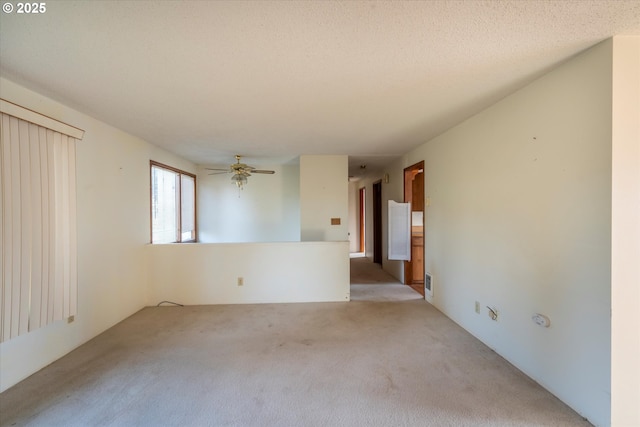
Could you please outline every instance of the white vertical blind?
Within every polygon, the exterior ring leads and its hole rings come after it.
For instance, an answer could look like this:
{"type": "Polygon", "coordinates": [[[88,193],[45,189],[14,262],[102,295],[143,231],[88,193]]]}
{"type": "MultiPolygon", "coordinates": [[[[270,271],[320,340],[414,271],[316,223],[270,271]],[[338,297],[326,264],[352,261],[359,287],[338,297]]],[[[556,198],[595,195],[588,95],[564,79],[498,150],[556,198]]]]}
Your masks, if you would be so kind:
{"type": "Polygon", "coordinates": [[[411,260],[411,207],[410,203],[398,203],[389,199],[388,206],[388,260],[411,260]]]}
{"type": "MultiPolygon", "coordinates": [[[[77,308],[76,195],[75,145],[78,138],[35,124],[38,114],[2,100],[0,127],[1,142],[0,147],[0,244],[1,254],[0,261],[2,286],[0,294],[0,343],[50,323],[76,314],[77,308]],[[12,114],[5,114],[7,104],[12,114]],[[28,119],[17,118],[14,114],[28,119]]],[[[58,129],[66,130],[67,125],[45,117],[42,122],[49,125],[55,122],[58,129]]],[[[82,136],[81,130],[70,127],[72,134],[82,136]]]]}

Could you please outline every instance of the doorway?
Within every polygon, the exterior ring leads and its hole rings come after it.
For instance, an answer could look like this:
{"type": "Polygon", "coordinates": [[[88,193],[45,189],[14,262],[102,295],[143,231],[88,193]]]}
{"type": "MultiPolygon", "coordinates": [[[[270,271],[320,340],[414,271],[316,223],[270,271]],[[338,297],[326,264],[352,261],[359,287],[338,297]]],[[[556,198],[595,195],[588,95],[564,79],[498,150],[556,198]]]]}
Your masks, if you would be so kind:
{"type": "Polygon", "coordinates": [[[373,184],[373,256],[373,262],[382,265],[382,181],[378,181],[373,184]]]}
{"type": "Polygon", "coordinates": [[[425,272],[424,263],[424,160],[404,169],[404,202],[411,202],[411,260],[404,263],[404,272],[405,284],[411,287],[422,295],[425,296],[424,283],[425,272]]]}
{"type": "Polygon", "coordinates": [[[359,253],[366,253],[365,237],[366,233],[366,187],[364,187],[359,189],[359,253]]]}

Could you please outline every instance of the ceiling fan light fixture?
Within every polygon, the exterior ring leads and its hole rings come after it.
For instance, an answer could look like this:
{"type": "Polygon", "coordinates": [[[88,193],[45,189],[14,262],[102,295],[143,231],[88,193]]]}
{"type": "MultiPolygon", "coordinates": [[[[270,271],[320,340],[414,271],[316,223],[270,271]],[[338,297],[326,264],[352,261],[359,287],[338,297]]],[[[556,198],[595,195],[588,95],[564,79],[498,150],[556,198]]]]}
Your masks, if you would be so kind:
{"type": "Polygon", "coordinates": [[[247,177],[245,174],[237,173],[231,177],[232,182],[236,184],[238,188],[242,189],[243,185],[247,183],[247,177]]]}
{"type": "Polygon", "coordinates": [[[236,163],[231,164],[228,169],[214,168],[204,168],[213,172],[208,175],[212,175],[228,173],[232,173],[231,180],[239,189],[242,189],[244,184],[248,182],[247,178],[253,174],[273,174],[276,172],[272,170],[259,170],[252,166],[240,162],[241,156],[236,154],[236,163]]]}

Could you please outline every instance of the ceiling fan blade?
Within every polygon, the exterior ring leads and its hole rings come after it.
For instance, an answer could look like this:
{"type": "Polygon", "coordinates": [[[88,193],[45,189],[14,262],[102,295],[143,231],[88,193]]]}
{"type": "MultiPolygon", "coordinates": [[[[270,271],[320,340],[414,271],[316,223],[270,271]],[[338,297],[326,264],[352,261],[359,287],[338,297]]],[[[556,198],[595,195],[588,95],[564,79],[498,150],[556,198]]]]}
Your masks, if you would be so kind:
{"type": "Polygon", "coordinates": [[[203,169],[214,171],[221,171],[230,172],[230,169],[228,168],[205,168],[203,169]]]}
{"type": "Polygon", "coordinates": [[[254,169],[250,171],[252,172],[250,173],[267,174],[273,174],[276,172],[272,170],[260,170],[254,169]]]}
{"type": "Polygon", "coordinates": [[[214,175],[223,174],[227,174],[231,172],[229,171],[225,171],[223,172],[215,172],[207,174],[209,175],[214,175]]]}

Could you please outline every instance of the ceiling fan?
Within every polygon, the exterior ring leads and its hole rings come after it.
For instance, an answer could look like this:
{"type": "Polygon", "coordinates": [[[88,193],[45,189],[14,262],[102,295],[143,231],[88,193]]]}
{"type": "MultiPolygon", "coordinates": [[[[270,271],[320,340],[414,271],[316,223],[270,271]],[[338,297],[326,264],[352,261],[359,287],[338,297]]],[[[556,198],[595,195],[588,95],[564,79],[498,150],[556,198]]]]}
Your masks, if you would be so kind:
{"type": "Polygon", "coordinates": [[[241,155],[235,155],[236,163],[230,165],[229,168],[224,169],[214,168],[204,168],[215,172],[208,174],[211,175],[232,173],[231,181],[236,184],[239,189],[243,189],[243,185],[247,183],[247,178],[255,173],[260,174],[273,174],[276,172],[272,170],[260,170],[241,162],[241,155]]]}

